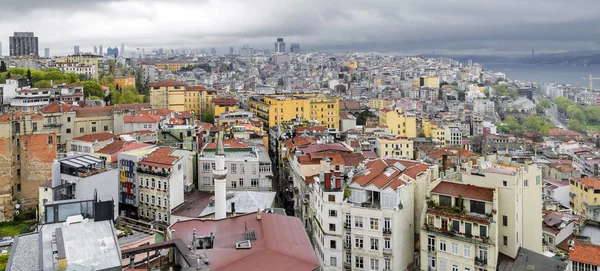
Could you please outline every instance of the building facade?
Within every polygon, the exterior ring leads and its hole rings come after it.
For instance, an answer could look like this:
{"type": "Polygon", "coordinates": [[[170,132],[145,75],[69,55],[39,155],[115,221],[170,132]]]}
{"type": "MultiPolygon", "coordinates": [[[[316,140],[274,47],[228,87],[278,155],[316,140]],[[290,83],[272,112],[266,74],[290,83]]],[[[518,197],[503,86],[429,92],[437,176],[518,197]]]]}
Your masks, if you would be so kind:
{"type": "Polygon", "coordinates": [[[9,37],[9,46],[10,56],[30,56],[35,57],[39,56],[38,51],[38,37],[35,37],[33,32],[14,32],[13,36],[9,37]]]}

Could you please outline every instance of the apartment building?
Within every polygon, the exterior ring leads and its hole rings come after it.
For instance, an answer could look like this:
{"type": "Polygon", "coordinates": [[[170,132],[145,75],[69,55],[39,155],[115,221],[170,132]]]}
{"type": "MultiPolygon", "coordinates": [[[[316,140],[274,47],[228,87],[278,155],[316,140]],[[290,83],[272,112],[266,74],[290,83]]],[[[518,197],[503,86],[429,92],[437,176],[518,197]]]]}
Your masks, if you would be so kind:
{"type": "Polygon", "coordinates": [[[64,73],[73,73],[79,75],[85,75],[86,78],[91,79],[95,79],[98,73],[96,69],[97,67],[94,65],[88,65],[76,62],[55,62],[55,67],[64,73]]]}
{"type": "Polygon", "coordinates": [[[388,157],[392,157],[414,159],[414,153],[413,142],[410,138],[397,136],[388,136],[386,137],[380,137],[376,138],[375,143],[377,156],[381,158],[388,157]]]}
{"type": "Polygon", "coordinates": [[[118,167],[120,174],[119,178],[120,182],[119,191],[118,209],[119,215],[130,217],[136,219],[138,218],[138,211],[139,203],[138,199],[141,200],[139,197],[138,172],[137,170],[139,162],[156,148],[153,146],[146,147],[122,152],[118,154],[118,167]]]}
{"type": "Polygon", "coordinates": [[[239,110],[238,101],[234,99],[228,98],[226,99],[212,99],[212,103],[211,106],[215,118],[218,118],[221,114],[234,111],[239,110]]]}
{"type": "Polygon", "coordinates": [[[186,177],[183,163],[187,162],[179,156],[174,155],[175,149],[167,147],[158,147],[151,152],[137,163],[137,187],[139,188],[138,213],[138,217],[144,220],[155,222],[160,225],[167,226],[171,224],[170,217],[171,211],[180,205],[184,203],[184,197],[185,185],[190,183],[186,177]]]}
{"type": "Polygon", "coordinates": [[[40,111],[43,115],[45,119],[43,126],[49,129],[54,130],[56,134],[57,144],[66,144],[67,140],[73,138],[74,132],[76,113],[73,105],[56,101],[49,104],[41,109],[40,111]]]}
{"type": "MultiPolygon", "coordinates": [[[[265,191],[272,191],[273,187],[272,181],[273,175],[271,171],[271,161],[264,146],[258,145],[251,145],[234,138],[223,141],[225,153],[225,164],[228,171],[226,178],[226,186],[228,191],[233,191],[237,190],[242,191],[246,190],[265,191]]],[[[216,164],[215,157],[218,143],[214,142],[206,145],[198,155],[198,172],[199,190],[208,191],[214,191],[214,180],[212,172],[216,164]]]]}
{"type": "Polygon", "coordinates": [[[368,104],[368,105],[370,108],[374,108],[380,110],[390,106],[393,105],[393,101],[389,100],[379,99],[369,99],[368,104]]]}
{"type": "Polygon", "coordinates": [[[127,86],[135,86],[136,84],[136,77],[133,75],[116,75],[115,77],[114,75],[114,80],[113,84],[119,89],[122,89],[127,86]]]}
{"type": "Polygon", "coordinates": [[[448,171],[444,173],[446,180],[432,185],[427,211],[423,213],[421,233],[421,271],[430,268],[464,269],[495,270],[499,260],[496,256],[501,253],[513,259],[517,258],[520,247],[536,253],[542,253],[542,186],[541,171],[537,165],[530,163],[513,163],[508,156],[505,160],[485,162],[480,158],[475,166],[470,162],[462,164],[459,173],[448,171]]]}
{"type": "Polygon", "coordinates": [[[570,207],[578,214],[599,222],[600,214],[600,179],[589,177],[584,178],[571,178],[569,182],[570,184],[570,207]]]}
{"type": "Polygon", "coordinates": [[[122,121],[123,121],[122,127],[123,129],[123,133],[129,133],[137,131],[151,131],[155,133],[158,132],[159,125],[164,119],[160,116],[156,115],[145,112],[138,112],[137,114],[128,116],[124,116],[122,121]]]}
{"type": "Polygon", "coordinates": [[[446,142],[446,146],[460,147],[462,146],[463,134],[459,127],[455,126],[448,126],[447,125],[445,134],[446,136],[445,140],[446,142]]]}
{"type": "Polygon", "coordinates": [[[401,109],[393,109],[386,109],[388,108],[380,110],[379,115],[379,125],[388,126],[390,134],[412,138],[417,137],[416,115],[406,112],[402,113],[401,109]]]}
{"type": "Polygon", "coordinates": [[[114,108],[111,106],[100,106],[98,107],[87,107],[83,108],[75,107],[76,114],[75,125],[73,133],[73,137],[78,137],[90,134],[98,133],[103,132],[114,132],[114,120],[113,116],[114,108]]]}
{"type": "Polygon", "coordinates": [[[204,107],[202,97],[203,93],[207,91],[206,87],[199,85],[195,86],[185,86],[184,98],[185,96],[184,107],[185,111],[194,111],[197,115],[201,113],[204,107]]]}
{"type": "Polygon", "coordinates": [[[431,121],[423,120],[422,123],[422,131],[424,136],[426,137],[430,137],[436,141],[441,143],[442,146],[446,146],[446,129],[438,127],[438,125],[431,121]]]}
{"type": "Polygon", "coordinates": [[[150,103],[153,109],[169,109],[175,111],[185,111],[185,84],[177,81],[169,80],[157,82],[150,84],[150,93],[149,95],[150,103]]]}
{"type": "Polygon", "coordinates": [[[87,66],[94,66],[94,67],[91,79],[97,79],[99,71],[104,71],[104,60],[101,55],[85,54],[78,54],[76,55],[63,56],[53,59],[57,63],[76,63],[87,66]]]}
{"type": "Polygon", "coordinates": [[[82,154],[95,155],[95,151],[97,151],[110,144],[114,141],[117,136],[111,133],[107,132],[100,133],[90,134],[67,140],[67,151],[73,153],[82,154]]]}
{"type": "Polygon", "coordinates": [[[249,111],[254,112],[266,127],[272,127],[279,123],[295,120],[301,121],[310,120],[316,120],[319,124],[324,125],[331,129],[339,129],[339,97],[332,97],[310,94],[298,95],[286,96],[282,95],[256,96],[250,98],[248,102],[249,111]]]}

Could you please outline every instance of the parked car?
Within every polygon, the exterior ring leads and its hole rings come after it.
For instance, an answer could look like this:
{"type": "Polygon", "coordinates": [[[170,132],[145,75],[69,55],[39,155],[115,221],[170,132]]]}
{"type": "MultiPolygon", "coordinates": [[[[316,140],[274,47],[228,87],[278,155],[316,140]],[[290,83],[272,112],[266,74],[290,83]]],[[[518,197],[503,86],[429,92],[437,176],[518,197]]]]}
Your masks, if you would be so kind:
{"type": "Polygon", "coordinates": [[[2,237],[0,240],[0,247],[8,246],[12,246],[13,240],[13,238],[11,237],[2,237]]]}

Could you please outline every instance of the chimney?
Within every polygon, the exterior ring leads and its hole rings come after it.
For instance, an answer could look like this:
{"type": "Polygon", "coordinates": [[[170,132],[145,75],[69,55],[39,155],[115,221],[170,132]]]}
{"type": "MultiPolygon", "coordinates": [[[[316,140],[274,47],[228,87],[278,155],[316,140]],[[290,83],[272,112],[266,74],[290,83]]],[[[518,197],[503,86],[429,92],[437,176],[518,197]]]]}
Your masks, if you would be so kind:
{"type": "Polygon", "coordinates": [[[197,236],[196,229],[193,229],[192,239],[191,241],[192,251],[195,251],[197,246],[196,242],[197,238],[197,236]]]}
{"type": "Polygon", "coordinates": [[[320,180],[325,183],[324,184],[326,189],[331,189],[336,187],[332,187],[331,178],[331,172],[327,172],[325,173],[324,174],[324,180],[320,180]]]}
{"type": "Polygon", "coordinates": [[[235,208],[235,202],[231,202],[231,216],[235,216],[236,215],[235,208]]]}
{"type": "Polygon", "coordinates": [[[257,217],[256,215],[257,220],[261,220],[262,216],[261,215],[261,211],[258,207],[257,213],[257,217]]]}

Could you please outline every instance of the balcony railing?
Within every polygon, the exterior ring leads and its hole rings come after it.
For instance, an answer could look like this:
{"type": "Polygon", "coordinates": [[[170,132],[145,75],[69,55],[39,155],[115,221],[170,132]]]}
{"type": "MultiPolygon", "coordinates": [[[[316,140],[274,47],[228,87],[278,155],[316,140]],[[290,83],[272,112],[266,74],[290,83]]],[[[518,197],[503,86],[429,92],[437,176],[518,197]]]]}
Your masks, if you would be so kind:
{"type": "Polygon", "coordinates": [[[164,177],[168,177],[171,173],[170,171],[161,171],[145,170],[141,168],[138,168],[137,171],[139,173],[141,173],[153,175],[164,177]]]}
{"type": "Polygon", "coordinates": [[[389,228],[384,228],[383,230],[383,234],[386,235],[390,235],[391,233],[391,229],[389,228]]]}
{"type": "Polygon", "coordinates": [[[347,229],[351,229],[351,223],[345,222],[344,224],[344,228],[347,229]]]}
{"type": "Polygon", "coordinates": [[[487,258],[485,258],[475,257],[474,262],[476,266],[478,266],[483,267],[487,265],[487,258]]]}
{"type": "Polygon", "coordinates": [[[347,242],[344,242],[344,248],[347,249],[351,249],[352,247],[351,248],[351,243],[347,242]]]}
{"type": "Polygon", "coordinates": [[[352,268],[352,264],[349,262],[344,262],[343,267],[344,265],[344,269],[350,269],[352,268]]]}
{"type": "Polygon", "coordinates": [[[391,255],[392,253],[392,249],[390,248],[383,248],[383,254],[386,255],[391,255]]]}

